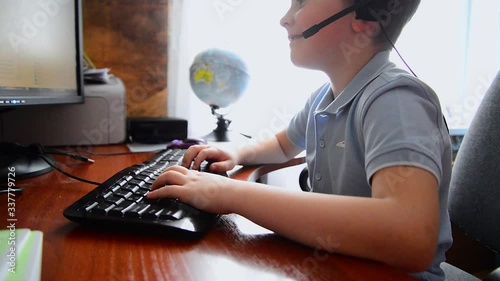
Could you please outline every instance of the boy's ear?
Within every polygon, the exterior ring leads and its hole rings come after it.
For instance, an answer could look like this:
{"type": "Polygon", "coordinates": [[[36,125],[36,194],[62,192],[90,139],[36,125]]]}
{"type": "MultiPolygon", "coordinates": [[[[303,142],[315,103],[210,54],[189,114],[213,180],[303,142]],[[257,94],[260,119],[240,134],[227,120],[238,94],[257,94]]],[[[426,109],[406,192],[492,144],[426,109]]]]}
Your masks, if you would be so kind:
{"type": "Polygon", "coordinates": [[[363,20],[355,19],[351,22],[351,26],[354,32],[355,31],[357,33],[364,33],[371,30],[378,28],[378,23],[374,21],[369,21],[363,20]]]}

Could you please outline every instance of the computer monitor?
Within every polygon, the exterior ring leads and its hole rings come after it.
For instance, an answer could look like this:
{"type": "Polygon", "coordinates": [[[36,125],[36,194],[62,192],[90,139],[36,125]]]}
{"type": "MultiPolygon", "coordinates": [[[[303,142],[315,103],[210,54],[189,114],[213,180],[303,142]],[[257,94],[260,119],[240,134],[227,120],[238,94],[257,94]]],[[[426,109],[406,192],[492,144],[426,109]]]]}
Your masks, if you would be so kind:
{"type": "MultiPolygon", "coordinates": [[[[83,61],[82,49],[82,37],[81,0],[17,0],[13,1],[4,1],[0,10],[0,114],[6,111],[15,110],[19,107],[32,106],[42,106],[50,104],[57,104],[80,103],[84,102],[82,65],[83,61]]],[[[31,153],[29,149],[24,149],[14,144],[0,143],[0,167],[1,171],[0,178],[7,174],[4,169],[16,166],[16,177],[21,178],[40,174],[52,170],[46,160],[36,157],[36,153],[31,153]]]]}

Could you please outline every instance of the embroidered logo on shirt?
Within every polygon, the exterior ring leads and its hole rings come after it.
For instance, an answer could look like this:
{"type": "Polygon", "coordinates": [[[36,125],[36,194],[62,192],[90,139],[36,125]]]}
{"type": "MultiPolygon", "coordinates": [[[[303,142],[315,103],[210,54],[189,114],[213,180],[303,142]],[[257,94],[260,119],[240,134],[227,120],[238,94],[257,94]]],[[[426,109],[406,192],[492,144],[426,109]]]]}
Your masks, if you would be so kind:
{"type": "Polygon", "coordinates": [[[338,143],[335,145],[340,148],[345,148],[345,141],[342,141],[338,143]]]}

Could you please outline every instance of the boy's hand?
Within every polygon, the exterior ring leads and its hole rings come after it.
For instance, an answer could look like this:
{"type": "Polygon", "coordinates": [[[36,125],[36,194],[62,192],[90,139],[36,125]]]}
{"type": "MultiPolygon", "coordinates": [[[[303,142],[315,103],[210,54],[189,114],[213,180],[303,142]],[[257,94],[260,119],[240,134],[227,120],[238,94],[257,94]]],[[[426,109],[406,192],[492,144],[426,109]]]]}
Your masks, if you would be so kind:
{"type": "Polygon", "coordinates": [[[201,172],[194,170],[190,170],[182,166],[176,165],[168,168],[156,179],[151,188],[151,190],[147,195],[147,199],[170,198],[176,198],[185,203],[199,209],[215,213],[224,214],[229,213],[225,206],[224,194],[229,185],[228,183],[232,179],[214,174],[201,172]]]}
{"type": "Polygon", "coordinates": [[[213,147],[206,145],[195,145],[188,148],[184,155],[181,165],[188,169],[191,168],[194,170],[198,170],[202,162],[206,160],[212,162],[209,167],[210,171],[215,172],[223,172],[228,171],[234,168],[237,164],[236,156],[235,156],[228,152],[215,147],[213,147]]]}

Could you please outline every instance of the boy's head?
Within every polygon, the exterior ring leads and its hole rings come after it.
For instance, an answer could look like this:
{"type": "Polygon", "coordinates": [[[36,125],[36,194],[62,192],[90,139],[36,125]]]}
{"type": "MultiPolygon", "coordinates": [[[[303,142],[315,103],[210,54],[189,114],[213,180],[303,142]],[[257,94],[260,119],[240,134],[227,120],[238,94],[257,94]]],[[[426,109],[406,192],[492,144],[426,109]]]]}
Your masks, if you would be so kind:
{"type": "Polygon", "coordinates": [[[336,68],[343,69],[346,63],[352,63],[355,57],[360,64],[365,62],[377,52],[383,49],[390,49],[391,45],[378,25],[382,26],[392,42],[396,41],[406,23],[411,19],[421,0],[291,0],[291,6],[280,22],[287,31],[290,44],[292,62],[298,66],[331,72],[336,68]]]}
{"type": "MultiPolygon", "coordinates": [[[[356,10],[356,18],[369,21],[376,21],[380,24],[387,35],[394,44],[399,37],[403,28],[412,17],[416,11],[420,3],[420,0],[344,0],[349,5],[360,5],[356,10]]],[[[384,45],[384,47],[388,48],[392,45],[387,40],[386,35],[382,31],[374,38],[376,43],[380,43],[384,45]]]]}

